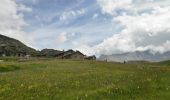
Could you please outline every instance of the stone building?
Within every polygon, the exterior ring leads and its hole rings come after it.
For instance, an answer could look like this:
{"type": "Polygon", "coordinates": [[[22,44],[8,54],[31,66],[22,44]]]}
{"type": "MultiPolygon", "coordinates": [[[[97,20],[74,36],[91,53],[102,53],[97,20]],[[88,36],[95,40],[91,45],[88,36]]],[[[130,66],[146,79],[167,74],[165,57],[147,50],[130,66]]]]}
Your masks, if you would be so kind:
{"type": "Polygon", "coordinates": [[[84,58],[87,60],[96,60],[96,56],[94,54],[93,56],[88,56],[84,58]]]}
{"type": "Polygon", "coordinates": [[[18,57],[24,57],[28,54],[24,51],[18,51],[16,55],[18,57]]]}
{"type": "Polygon", "coordinates": [[[56,58],[61,59],[69,59],[80,60],[84,60],[85,56],[84,54],[79,51],[67,50],[69,51],[65,51],[64,53],[64,51],[61,53],[57,55],[56,54],[56,58]]]}

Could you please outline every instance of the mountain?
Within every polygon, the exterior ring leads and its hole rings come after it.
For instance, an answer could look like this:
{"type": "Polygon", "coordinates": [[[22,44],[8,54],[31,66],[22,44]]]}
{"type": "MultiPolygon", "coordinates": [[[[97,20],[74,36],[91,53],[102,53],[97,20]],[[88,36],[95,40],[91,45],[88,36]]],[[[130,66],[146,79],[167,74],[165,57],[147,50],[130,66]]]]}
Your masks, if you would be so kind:
{"type": "Polygon", "coordinates": [[[167,60],[170,60],[170,52],[160,53],[153,53],[155,54],[151,53],[149,50],[147,51],[140,52],[140,51],[125,53],[119,54],[105,55],[101,55],[99,58],[99,60],[106,60],[107,58],[107,61],[114,61],[118,62],[129,61],[148,61],[155,62],[167,60]]]}
{"type": "Polygon", "coordinates": [[[38,56],[49,57],[54,57],[60,53],[64,51],[62,51],[51,49],[44,49],[42,50],[38,53],[38,56]]]}
{"type": "Polygon", "coordinates": [[[20,52],[22,52],[29,55],[35,56],[37,52],[36,51],[36,50],[27,46],[18,40],[11,38],[6,36],[0,35],[0,55],[3,56],[1,55],[11,56],[15,56],[20,52]]]}

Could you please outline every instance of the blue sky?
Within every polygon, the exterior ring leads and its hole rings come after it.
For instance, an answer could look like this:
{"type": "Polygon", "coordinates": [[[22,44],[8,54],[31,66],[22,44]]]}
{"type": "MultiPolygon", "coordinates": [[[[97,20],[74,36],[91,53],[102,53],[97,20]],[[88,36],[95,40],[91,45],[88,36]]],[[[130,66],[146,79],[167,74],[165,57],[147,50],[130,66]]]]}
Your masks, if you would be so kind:
{"type": "Polygon", "coordinates": [[[114,27],[113,28],[114,24],[110,22],[112,21],[112,16],[103,14],[102,13],[99,5],[98,5],[96,0],[44,0],[17,0],[17,3],[21,3],[26,6],[32,9],[32,12],[28,13],[24,13],[24,19],[29,26],[25,27],[23,30],[28,33],[33,35],[32,36],[37,40],[34,41],[40,41],[33,44],[33,46],[39,49],[47,48],[64,49],[75,48],[76,46],[76,42],[82,42],[82,43],[87,45],[92,46],[99,44],[101,42],[106,38],[112,36],[113,32],[118,29],[118,27],[114,27]],[[56,40],[59,35],[64,32],[65,34],[67,39],[62,41],[63,40],[59,41],[56,40]]]}
{"type": "Polygon", "coordinates": [[[110,54],[150,50],[151,53],[159,52],[161,53],[165,52],[170,51],[170,0],[0,0],[0,34],[1,34],[15,38],[23,42],[29,46],[33,47],[40,50],[46,48],[50,48],[62,50],[65,49],[65,50],[70,49],[79,50],[84,53],[88,55],[92,55],[93,54],[98,55],[105,54],[110,55],[110,54]]]}

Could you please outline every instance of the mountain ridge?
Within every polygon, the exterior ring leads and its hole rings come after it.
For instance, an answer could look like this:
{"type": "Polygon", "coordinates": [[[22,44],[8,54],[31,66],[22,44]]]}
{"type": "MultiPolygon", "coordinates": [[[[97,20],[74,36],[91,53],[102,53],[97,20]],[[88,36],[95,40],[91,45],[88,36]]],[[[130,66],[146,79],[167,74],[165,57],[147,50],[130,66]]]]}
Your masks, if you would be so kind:
{"type": "Polygon", "coordinates": [[[157,62],[166,60],[170,60],[170,51],[163,53],[152,53],[148,50],[146,51],[140,51],[130,52],[119,54],[105,55],[101,55],[99,58],[99,60],[115,61],[117,62],[132,61],[144,61],[157,62]]]}

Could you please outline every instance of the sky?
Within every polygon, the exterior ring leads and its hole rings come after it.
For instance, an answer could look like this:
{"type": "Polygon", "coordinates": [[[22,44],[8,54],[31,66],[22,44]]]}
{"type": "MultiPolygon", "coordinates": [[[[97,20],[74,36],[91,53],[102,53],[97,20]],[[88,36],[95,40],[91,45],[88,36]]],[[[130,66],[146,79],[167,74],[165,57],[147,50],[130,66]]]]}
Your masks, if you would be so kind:
{"type": "Polygon", "coordinates": [[[170,51],[170,0],[0,0],[0,34],[8,36],[17,39],[21,41],[27,45],[39,50],[46,48],[49,48],[61,50],[65,50],[70,49],[79,50],[87,55],[99,55],[103,54],[108,55],[117,53],[121,53],[139,51],[144,51],[149,50],[152,54],[157,52],[162,53],[170,51]]]}

